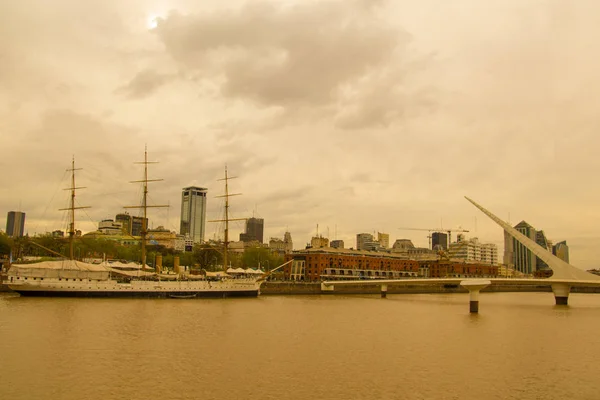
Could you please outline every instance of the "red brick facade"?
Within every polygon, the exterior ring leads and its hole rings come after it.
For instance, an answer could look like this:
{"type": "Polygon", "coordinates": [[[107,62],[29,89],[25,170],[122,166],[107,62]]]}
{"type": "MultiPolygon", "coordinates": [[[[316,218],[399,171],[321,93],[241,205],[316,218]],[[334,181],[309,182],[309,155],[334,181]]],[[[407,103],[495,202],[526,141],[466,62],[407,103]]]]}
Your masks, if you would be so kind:
{"type": "MultiPolygon", "coordinates": [[[[305,264],[304,277],[304,281],[319,281],[322,275],[325,275],[327,269],[339,269],[365,271],[387,271],[410,272],[416,274],[419,272],[419,264],[417,261],[404,259],[388,255],[384,253],[362,254],[344,254],[333,252],[322,252],[308,251],[306,252],[296,252],[286,255],[285,262],[292,259],[299,260],[304,260],[305,264]]],[[[285,277],[290,278],[291,265],[287,265],[284,269],[285,277]]],[[[374,274],[371,276],[380,276],[374,274]]]]}
{"type": "Polygon", "coordinates": [[[421,268],[425,268],[429,270],[429,274],[428,277],[433,278],[458,277],[496,277],[498,274],[498,266],[478,263],[467,263],[455,261],[420,261],[419,263],[421,268]]]}

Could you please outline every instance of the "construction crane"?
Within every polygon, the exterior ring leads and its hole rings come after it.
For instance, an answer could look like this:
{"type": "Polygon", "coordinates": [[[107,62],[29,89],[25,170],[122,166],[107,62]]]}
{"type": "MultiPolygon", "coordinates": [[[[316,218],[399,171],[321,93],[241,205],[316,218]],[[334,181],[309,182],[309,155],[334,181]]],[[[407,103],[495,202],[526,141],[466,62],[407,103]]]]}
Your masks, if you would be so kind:
{"type": "Polygon", "coordinates": [[[399,228],[397,229],[404,230],[413,230],[426,231],[430,233],[427,237],[429,240],[429,248],[432,248],[432,237],[431,233],[440,232],[442,233],[445,232],[448,234],[448,246],[451,242],[451,233],[454,232],[461,233],[465,232],[469,232],[469,230],[459,229],[435,229],[415,228],[399,228]]]}

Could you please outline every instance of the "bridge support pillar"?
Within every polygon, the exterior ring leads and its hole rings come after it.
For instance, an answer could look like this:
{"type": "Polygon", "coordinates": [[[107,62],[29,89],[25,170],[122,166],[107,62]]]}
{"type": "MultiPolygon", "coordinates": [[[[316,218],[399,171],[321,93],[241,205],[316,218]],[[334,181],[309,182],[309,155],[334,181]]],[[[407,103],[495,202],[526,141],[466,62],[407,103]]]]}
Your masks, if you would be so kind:
{"type": "Polygon", "coordinates": [[[460,283],[460,284],[469,291],[470,300],[469,307],[470,313],[478,313],[479,309],[479,296],[480,290],[490,285],[492,283],[488,280],[467,280],[460,283]]]}
{"type": "Polygon", "coordinates": [[[381,287],[381,298],[386,298],[387,296],[387,292],[388,286],[386,284],[382,284],[381,287]]]}
{"type": "Polygon", "coordinates": [[[568,305],[568,299],[570,291],[570,285],[562,283],[557,283],[551,285],[555,298],[555,305],[568,305]]]}

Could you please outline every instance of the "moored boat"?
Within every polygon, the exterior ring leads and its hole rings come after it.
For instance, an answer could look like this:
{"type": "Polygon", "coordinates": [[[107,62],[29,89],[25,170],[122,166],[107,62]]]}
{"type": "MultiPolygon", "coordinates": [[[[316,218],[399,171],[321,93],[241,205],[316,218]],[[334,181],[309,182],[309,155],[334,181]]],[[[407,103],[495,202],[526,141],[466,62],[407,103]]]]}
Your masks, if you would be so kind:
{"type": "MultiPolygon", "coordinates": [[[[260,287],[266,277],[266,273],[234,273],[230,274],[226,272],[228,244],[228,176],[225,170],[225,194],[226,208],[224,254],[225,261],[222,272],[200,275],[192,275],[179,271],[175,274],[162,274],[158,271],[148,270],[143,268],[133,271],[112,267],[108,264],[92,264],[78,261],[73,258],[73,242],[75,231],[75,210],[82,207],[75,207],[75,163],[73,159],[72,166],[71,191],[70,222],[69,227],[70,249],[70,258],[56,261],[49,261],[32,264],[13,264],[9,270],[5,282],[9,288],[24,296],[98,297],[128,297],[181,298],[259,296],[260,287]]],[[[148,186],[147,161],[147,151],[143,163],[145,166],[144,178],[141,182],[144,186],[144,195],[141,207],[144,211],[142,231],[142,266],[145,266],[147,233],[146,218],[148,186]]]]}

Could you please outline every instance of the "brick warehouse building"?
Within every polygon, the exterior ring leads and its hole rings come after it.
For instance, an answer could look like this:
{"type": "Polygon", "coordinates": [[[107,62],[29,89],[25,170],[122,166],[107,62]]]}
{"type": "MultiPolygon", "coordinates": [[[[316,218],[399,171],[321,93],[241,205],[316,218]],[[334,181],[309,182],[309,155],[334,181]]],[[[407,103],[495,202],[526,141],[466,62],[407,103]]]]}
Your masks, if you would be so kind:
{"type": "Polygon", "coordinates": [[[284,266],[284,273],[285,279],[300,281],[318,281],[323,278],[332,279],[366,279],[383,278],[394,279],[406,277],[419,277],[419,263],[414,260],[410,260],[401,255],[382,252],[358,251],[347,249],[325,248],[310,248],[308,249],[294,252],[285,256],[285,261],[294,260],[291,264],[284,266]]]}
{"type": "Polygon", "coordinates": [[[425,261],[419,261],[419,269],[422,275],[431,278],[450,278],[454,277],[459,278],[472,278],[476,277],[487,278],[497,277],[499,267],[495,265],[457,261],[433,260],[425,261]]]}

